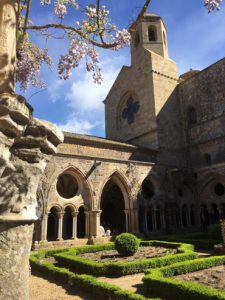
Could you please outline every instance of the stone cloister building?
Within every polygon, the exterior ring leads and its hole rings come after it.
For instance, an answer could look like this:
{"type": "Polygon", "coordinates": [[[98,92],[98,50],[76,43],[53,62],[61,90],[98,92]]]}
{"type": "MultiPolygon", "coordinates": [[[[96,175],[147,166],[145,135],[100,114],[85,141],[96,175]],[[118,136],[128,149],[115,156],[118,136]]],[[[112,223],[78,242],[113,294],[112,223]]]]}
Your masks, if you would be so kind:
{"type": "Polygon", "coordinates": [[[218,223],[220,219],[225,218],[225,66],[225,58],[201,71],[192,70],[178,77],[176,63],[169,58],[166,27],[161,17],[151,14],[146,14],[132,35],[131,50],[131,66],[123,66],[104,102],[105,107],[106,139],[66,132],[64,143],[58,146],[58,152],[48,164],[46,170],[47,183],[45,189],[46,200],[43,219],[36,226],[34,240],[40,243],[65,240],[76,243],[88,237],[99,237],[100,222],[115,234],[124,231],[145,235],[168,233],[180,231],[192,231],[200,228],[204,229],[211,224],[218,223]]]}

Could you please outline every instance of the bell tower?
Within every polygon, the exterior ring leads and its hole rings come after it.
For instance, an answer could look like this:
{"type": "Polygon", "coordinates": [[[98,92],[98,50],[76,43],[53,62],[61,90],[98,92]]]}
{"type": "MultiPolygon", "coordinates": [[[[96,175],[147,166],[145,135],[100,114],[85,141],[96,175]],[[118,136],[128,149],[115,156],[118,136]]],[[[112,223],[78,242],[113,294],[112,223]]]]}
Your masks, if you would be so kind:
{"type": "Polygon", "coordinates": [[[142,20],[138,25],[136,29],[131,33],[132,37],[131,46],[131,56],[132,64],[136,63],[136,59],[139,59],[139,55],[142,47],[143,48],[147,49],[161,56],[166,59],[168,59],[167,35],[166,28],[164,23],[161,17],[154,14],[148,14],[145,14],[142,20]]]}
{"type": "MultiPolygon", "coordinates": [[[[106,98],[104,102],[105,106],[106,134],[107,138],[123,141],[146,147],[153,149],[160,149],[162,144],[160,140],[162,135],[162,131],[161,124],[164,124],[164,112],[168,107],[167,103],[176,101],[171,99],[176,97],[175,89],[178,83],[177,64],[168,57],[167,34],[165,25],[161,17],[150,13],[144,15],[136,27],[130,27],[131,37],[131,66],[124,66],[121,70],[106,98]]],[[[177,118],[173,108],[171,116],[172,120],[177,118]]]]}

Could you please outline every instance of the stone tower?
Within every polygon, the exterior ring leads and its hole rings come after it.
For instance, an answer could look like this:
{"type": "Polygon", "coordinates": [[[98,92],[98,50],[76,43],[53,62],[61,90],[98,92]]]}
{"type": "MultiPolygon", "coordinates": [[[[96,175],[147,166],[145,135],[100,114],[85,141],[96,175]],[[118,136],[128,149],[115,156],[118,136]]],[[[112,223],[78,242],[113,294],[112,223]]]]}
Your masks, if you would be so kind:
{"type": "Polygon", "coordinates": [[[160,112],[173,93],[178,83],[178,76],[176,63],[171,60],[168,56],[167,37],[166,28],[161,17],[151,14],[145,14],[141,21],[138,25],[134,32],[131,32],[132,37],[131,46],[131,67],[124,66],[120,72],[105,100],[106,136],[111,139],[120,140],[146,147],[155,149],[159,149],[160,112]]]}

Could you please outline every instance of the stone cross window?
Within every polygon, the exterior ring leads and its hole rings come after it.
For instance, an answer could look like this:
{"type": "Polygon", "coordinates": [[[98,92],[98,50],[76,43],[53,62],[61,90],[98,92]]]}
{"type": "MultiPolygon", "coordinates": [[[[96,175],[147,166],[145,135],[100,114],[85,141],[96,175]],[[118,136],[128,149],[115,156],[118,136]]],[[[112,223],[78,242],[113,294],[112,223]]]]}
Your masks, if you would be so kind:
{"type": "Polygon", "coordinates": [[[139,102],[134,100],[132,97],[129,97],[126,103],[126,107],[123,109],[122,113],[122,117],[123,119],[127,119],[127,121],[129,125],[133,123],[135,120],[135,115],[138,111],[140,107],[139,102]]]}

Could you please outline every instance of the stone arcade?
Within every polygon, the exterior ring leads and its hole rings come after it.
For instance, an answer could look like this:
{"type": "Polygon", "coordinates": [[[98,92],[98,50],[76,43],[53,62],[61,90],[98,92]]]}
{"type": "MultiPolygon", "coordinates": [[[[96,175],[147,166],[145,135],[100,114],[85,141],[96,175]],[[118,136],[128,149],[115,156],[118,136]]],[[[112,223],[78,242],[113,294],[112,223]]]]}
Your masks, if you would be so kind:
{"type": "Polygon", "coordinates": [[[141,234],[153,234],[195,230],[216,222],[225,217],[225,100],[225,58],[201,71],[191,71],[178,77],[176,63],[168,57],[167,32],[161,17],[151,14],[146,14],[132,35],[131,54],[131,67],[124,66],[120,72],[105,100],[106,139],[65,132],[65,142],[58,147],[58,152],[47,165],[46,174],[47,182],[45,192],[47,199],[43,220],[37,225],[34,240],[37,247],[55,241],[67,240],[71,243],[87,242],[86,237],[99,237],[100,222],[110,227],[115,233],[125,231],[141,234]]]}

